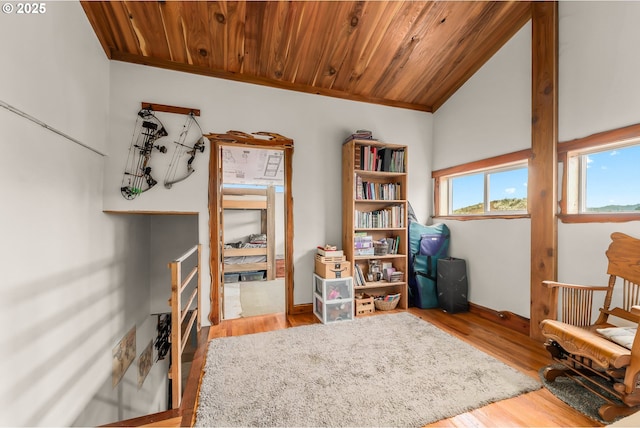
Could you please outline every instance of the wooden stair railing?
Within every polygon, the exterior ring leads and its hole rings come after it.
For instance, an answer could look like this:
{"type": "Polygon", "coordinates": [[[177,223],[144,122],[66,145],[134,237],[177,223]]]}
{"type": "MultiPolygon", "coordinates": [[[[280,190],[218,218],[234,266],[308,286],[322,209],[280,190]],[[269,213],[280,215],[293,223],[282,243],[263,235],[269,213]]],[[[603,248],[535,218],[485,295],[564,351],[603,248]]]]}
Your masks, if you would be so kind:
{"type": "Polygon", "coordinates": [[[170,377],[172,381],[172,409],[179,409],[182,399],[182,356],[194,324],[198,332],[201,330],[201,313],[199,304],[201,293],[201,244],[198,244],[168,265],[171,272],[171,296],[170,300],[171,312],[171,360],[170,377]],[[196,265],[183,280],[182,275],[182,264],[196,253],[197,260],[196,265]],[[186,300],[187,303],[183,306],[182,294],[190,283],[197,275],[197,283],[193,290],[186,300]],[[182,329],[184,322],[190,313],[186,328],[182,329]],[[191,307],[195,301],[195,308],[191,307]]]}

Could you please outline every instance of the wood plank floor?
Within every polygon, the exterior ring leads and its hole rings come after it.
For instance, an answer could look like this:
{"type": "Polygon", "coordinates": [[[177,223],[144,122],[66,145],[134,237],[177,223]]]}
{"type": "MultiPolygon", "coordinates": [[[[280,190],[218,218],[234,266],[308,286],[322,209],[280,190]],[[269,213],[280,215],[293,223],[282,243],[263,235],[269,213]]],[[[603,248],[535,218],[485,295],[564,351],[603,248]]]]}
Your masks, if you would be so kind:
{"type": "MultiPolygon", "coordinates": [[[[550,359],[541,344],[524,335],[490,321],[472,313],[448,314],[438,309],[425,310],[410,308],[409,312],[435,325],[453,335],[490,354],[524,373],[538,379],[538,369],[550,363],[550,359]]],[[[543,388],[543,389],[488,405],[479,409],[431,424],[432,427],[486,427],[507,426],[511,427],[552,426],[573,427],[598,426],[602,425],[586,417],[565,404],[543,388]]],[[[319,322],[311,313],[286,317],[283,313],[272,315],[224,321],[219,326],[210,326],[208,334],[210,339],[227,336],[234,336],[275,330],[319,322]]],[[[190,415],[197,404],[196,399],[200,381],[192,382],[198,376],[190,376],[187,393],[194,399],[185,400],[185,405],[193,407],[186,412],[190,415]]],[[[192,419],[183,417],[179,425],[170,425],[178,419],[167,420],[162,426],[187,426],[192,419]]]]}

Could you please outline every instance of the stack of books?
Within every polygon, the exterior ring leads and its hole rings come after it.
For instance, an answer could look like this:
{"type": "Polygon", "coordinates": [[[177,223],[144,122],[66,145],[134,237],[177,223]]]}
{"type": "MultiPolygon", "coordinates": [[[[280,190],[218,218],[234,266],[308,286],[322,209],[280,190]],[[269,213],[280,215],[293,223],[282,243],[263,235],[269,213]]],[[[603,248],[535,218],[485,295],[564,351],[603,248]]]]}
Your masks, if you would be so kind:
{"type": "Polygon", "coordinates": [[[368,130],[358,130],[352,134],[345,139],[344,143],[346,143],[350,141],[355,139],[362,140],[375,140],[372,135],[372,132],[368,130]]]}

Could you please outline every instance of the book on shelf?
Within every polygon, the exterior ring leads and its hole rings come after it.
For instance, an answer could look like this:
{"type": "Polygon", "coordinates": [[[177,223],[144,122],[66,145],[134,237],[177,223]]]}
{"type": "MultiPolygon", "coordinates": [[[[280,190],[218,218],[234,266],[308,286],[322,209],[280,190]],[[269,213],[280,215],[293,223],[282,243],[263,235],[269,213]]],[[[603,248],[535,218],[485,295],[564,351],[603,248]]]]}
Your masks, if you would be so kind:
{"type": "Polygon", "coordinates": [[[387,147],[381,148],[375,146],[363,145],[360,148],[360,169],[362,170],[386,172],[405,172],[405,154],[404,149],[395,149],[387,147]]]}
{"type": "Polygon", "coordinates": [[[354,226],[357,228],[404,228],[404,205],[393,205],[383,209],[372,211],[364,211],[354,210],[354,226]]]}
{"type": "Polygon", "coordinates": [[[395,200],[400,199],[401,191],[401,183],[383,183],[363,181],[360,177],[357,177],[356,182],[358,187],[356,189],[356,199],[375,200],[395,200]]]}
{"type": "Polygon", "coordinates": [[[359,200],[365,199],[364,195],[364,191],[365,185],[362,179],[358,174],[354,174],[356,175],[355,179],[356,191],[356,199],[359,200]]]}
{"type": "Polygon", "coordinates": [[[358,264],[355,264],[355,278],[356,286],[365,286],[366,282],[364,278],[364,275],[361,268],[358,264]]]}

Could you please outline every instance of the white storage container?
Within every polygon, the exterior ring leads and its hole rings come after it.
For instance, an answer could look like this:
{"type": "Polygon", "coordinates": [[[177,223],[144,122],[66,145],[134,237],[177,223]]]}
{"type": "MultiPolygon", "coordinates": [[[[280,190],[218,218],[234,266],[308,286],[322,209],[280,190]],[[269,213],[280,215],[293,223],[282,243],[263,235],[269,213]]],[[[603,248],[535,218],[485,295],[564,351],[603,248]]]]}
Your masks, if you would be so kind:
{"type": "Polygon", "coordinates": [[[354,316],[354,301],[353,280],[351,277],[331,279],[323,278],[313,273],[314,289],[314,313],[324,324],[340,321],[353,320],[354,316]]]}

